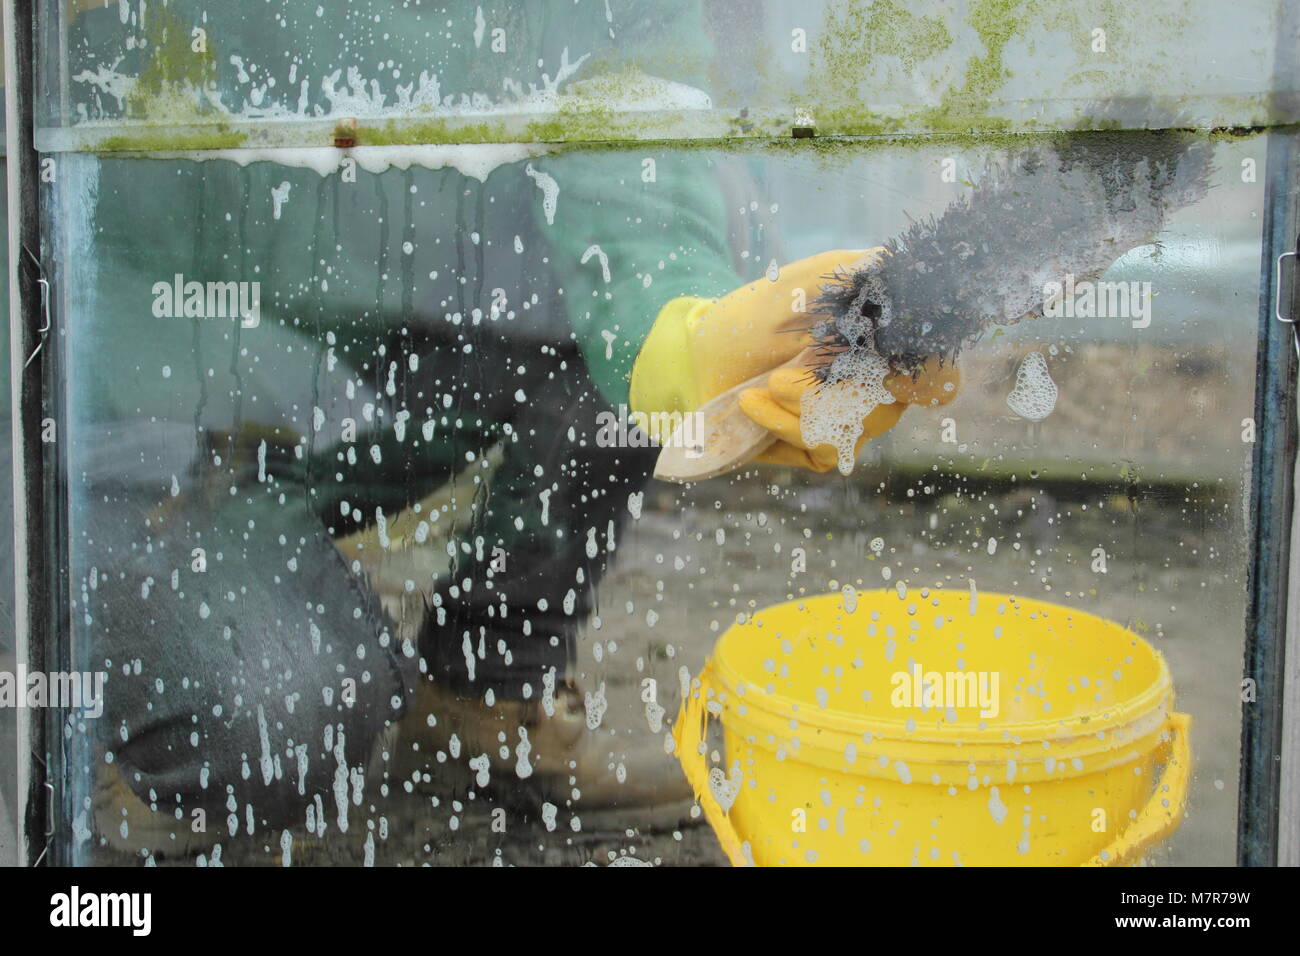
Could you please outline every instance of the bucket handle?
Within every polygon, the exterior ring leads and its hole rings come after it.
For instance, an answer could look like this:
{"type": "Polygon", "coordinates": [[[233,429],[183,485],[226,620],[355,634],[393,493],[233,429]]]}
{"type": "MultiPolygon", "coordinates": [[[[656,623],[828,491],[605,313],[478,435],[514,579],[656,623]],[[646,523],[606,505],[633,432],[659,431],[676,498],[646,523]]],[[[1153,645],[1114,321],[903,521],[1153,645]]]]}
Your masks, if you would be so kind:
{"type": "Polygon", "coordinates": [[[1146,848],[1168,836],[1177,826],[1184,812],[1191,772],[1190,737],[1191,716],[1186,714],[1172,713],[1165,727],[1172,737],[1171,756],[1154,791],[1131,825],[1117,838],[1088,862],[1087,866],[1119,866],[1133,863],[1146,848]]]}
{"type": "Polygon", "coordinates": [[[695,796],[729,860],[735,866],[749,866],[753,863],[746,853],[743,842],[710,789],[705,751],[708,714],[706,705],[710,691],[713,687],[710,668],[707,661],[689,689],[673,731],[676,753],[695,796]]]}

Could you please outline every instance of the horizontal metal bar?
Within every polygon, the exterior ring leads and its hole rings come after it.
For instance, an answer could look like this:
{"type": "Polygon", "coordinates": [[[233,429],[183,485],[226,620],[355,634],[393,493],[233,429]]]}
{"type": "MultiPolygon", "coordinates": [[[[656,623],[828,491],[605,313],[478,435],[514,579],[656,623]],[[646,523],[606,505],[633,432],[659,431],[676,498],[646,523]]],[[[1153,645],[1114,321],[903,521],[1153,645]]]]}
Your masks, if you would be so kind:
{"type": "MultiPolygon", "coordinates": [[[[36,129],[35,145],[39,152],[100,152],[327,146],[354,133],[356,145],[445,145],[483,143],[580,143],[605,144],[625,142],[771,139],[790,137],[795,128],[808,125],[795,107],[716,108],[704,110],[607,110],[585,98],[569,105],[562,96],[556,111],[459,113],[415,112],[398,115],[248,118],[216,114],[210,121],[165,123],[131,120],[104,120],[36,129]]],[[[977,124],[962,131],[929,126],[914,114],[883,104],[871,104],[873,120],[868,127],[824,118],[811,111],[812,124],[818,136],[924,138],[960,135],[1085,131],[1100,128],[1081,118],[1096,114],[1097,101],[1092,99],[1010,100],[989,107],[986,130],[977,124]]],[[[1266,103],[1244,103],[1237,97],[1119,99],[1109,103],[1122,116],[1127,105],[1136,117],[1147,115],[1162,119],[1150,125],[1136,120],[1120,128],[1140,129],[1157,128],[1171,116],[1186,117],[1194,128],[1266,129],[1300,122],[1300,94],[1282,93],[1266,103]]]]}

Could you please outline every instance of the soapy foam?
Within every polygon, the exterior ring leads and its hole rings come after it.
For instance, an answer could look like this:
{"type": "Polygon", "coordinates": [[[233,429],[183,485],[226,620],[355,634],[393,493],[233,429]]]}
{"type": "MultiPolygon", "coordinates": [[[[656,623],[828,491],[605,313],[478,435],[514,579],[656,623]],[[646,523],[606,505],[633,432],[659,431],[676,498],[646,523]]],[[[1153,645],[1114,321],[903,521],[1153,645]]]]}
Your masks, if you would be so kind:
{"type": "Polygon", "coordinates": [[[895,400],[883,383],[890,370],[887,361],[872,348],[860,346],[841,353],[831,362],[824,384],[804,390],[800,404],[800,428],[802,440],[810,449],[827,443],[837,450],[839,471],[846,476],[853,471],[857,441],[863,430],[863,420],[880,405],[893,404],[895,400]]]}
{"type": "Polygon", "coordinates": [[[525,166],[525,174],[533,179],[543,194],[543,209],[548,226],[553,224],[556,211],[559,191],[559,185],[553,177],[546,173],[535,169],[531,163],[525,166]]]}
{"type": "Polygon", "coordinates": [[[416,167],[431,169],[453,168],[464,175],[485,182],[492,171],[501,166],[516,163],[549,152],[546,144],[461,144],[436,146],[357,146],[345,152],[333,147],[278,147],[201,151],[162,151],[149,153],[151,158],[184,159],[196,161],[225,160],[244,166],[257,162],[272,162],[281,166],[310,169],[323,177],[337,173],[344,160],[351,157],[364,172],[379,174],[390,168],[405,169],[416,167]]]}
{"type": "Polygon", "coordinates": [[[1006,400],[1008,406],[1016,414],[1031,421],[1041,421],[1050,415],[1055,407],[1058,396],[1057,386],[1051,378],[1045,358],[1038,352],[1031,352],[1023,359],[1017,372],[1015,385],[1006,400]]]}

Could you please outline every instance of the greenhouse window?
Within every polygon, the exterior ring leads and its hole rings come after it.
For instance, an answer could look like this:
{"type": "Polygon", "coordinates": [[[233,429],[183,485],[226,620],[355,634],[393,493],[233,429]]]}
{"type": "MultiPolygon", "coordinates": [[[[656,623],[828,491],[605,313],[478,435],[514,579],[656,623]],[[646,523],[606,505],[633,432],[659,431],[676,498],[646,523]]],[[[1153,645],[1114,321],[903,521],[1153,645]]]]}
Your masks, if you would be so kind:
{"type": "Polygon", "coordinates": [[[33,865],[1296,865],[1299,842],[1294,534],[1297,358],[1297,11],[1272,0],[1134,6],[869,0],[581,0],[575,3],[49,0],[6,3],[8,407],[7,547],[0,565],[0,861],[33,865]]]}

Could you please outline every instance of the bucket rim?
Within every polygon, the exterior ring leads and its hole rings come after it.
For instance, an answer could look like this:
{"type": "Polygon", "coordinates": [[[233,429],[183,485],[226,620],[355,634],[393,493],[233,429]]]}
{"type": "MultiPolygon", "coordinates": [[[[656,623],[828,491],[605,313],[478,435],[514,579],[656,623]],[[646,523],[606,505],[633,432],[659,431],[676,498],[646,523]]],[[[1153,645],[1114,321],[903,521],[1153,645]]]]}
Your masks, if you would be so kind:
{"type": "MultiPolygon", "coordinates": [[[[1165,656],[1145,639],[1116,622],[1069,606],[1000,592],[981,592],[981,596],[994,600],[1004,599],[1089,618],[1125,633],[1152,655],[1157,671],[1154,679],[1137,693],[1117,702],[1067,716],[989,725],[967,719],[949,723],[941,718],[907,729],[910,718],[866,716],[838,709],[820,707],[816,702],[766,690],[740,673],[723,655],[724,642],[744,624],[733,624],[718,640],[708,664],[720,687],[746,708],[752,707],[782,720],[797,720],[801,726],[843,734],[870,733],[873,740],[890,740],[915,744],[970,745],[1014,743],[1020,745],[1051,742],[1120,732],[1132,725],[1148,722],[1156,712],[1164,713],[1172,709],[1172,677],[1165,656]]],[[[841,596],[834,592],[781,602],[755,612],[746,625],[769,610],[841,596]]],[[[889,593],[893,589],[872,589],[869,593],[889,593]]],[[[732,711],[734,705],[723,702],[723,712],[732,711]]],[[[1098,740],[1097,750],[1109,749],[1102,740],[1098,740]]]]}

